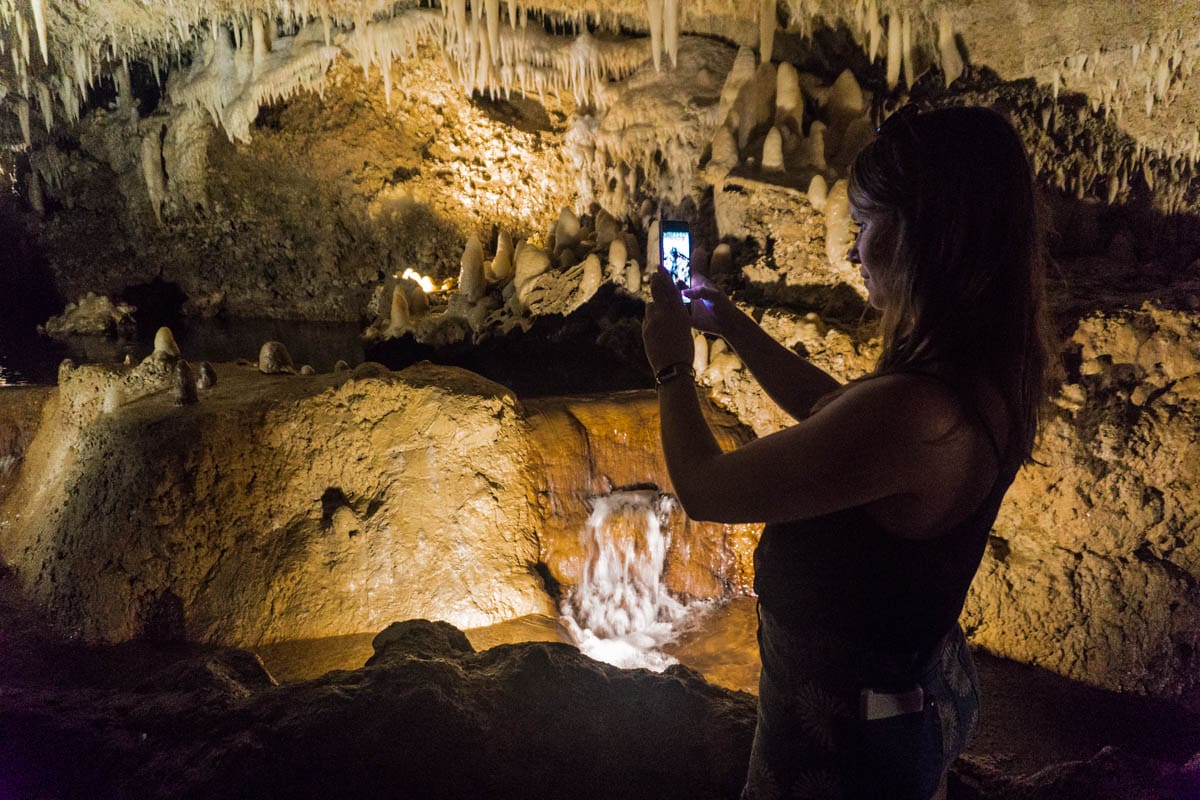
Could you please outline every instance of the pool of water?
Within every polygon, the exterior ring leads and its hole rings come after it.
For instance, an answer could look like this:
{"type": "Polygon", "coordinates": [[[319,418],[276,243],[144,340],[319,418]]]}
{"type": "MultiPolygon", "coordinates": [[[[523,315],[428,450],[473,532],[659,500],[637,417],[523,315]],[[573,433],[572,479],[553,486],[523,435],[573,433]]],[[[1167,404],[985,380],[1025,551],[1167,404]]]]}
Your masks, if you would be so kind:
{"type": "MultiPolygon", "coordinates": [[[[339,359],[353,366],[365,360],[358,323],[337,323],[252,319],[182,319],[171,328],[185,358],[191,361],[231,362],[240,359],[256,360],[262,342],[273,340],[285,343],[297,368],[308,363],[320,372],[330,371],[339,359]]],[[[80,363],[120,363],[128,355],[139,361],[153,350],[152,331],[144,335],[122,339],[92,336],[79,336],[57,339],[38,334],[8,336],[0,342],[0,385],[55,384],[59,362],[68,357],[80,363]]]]}

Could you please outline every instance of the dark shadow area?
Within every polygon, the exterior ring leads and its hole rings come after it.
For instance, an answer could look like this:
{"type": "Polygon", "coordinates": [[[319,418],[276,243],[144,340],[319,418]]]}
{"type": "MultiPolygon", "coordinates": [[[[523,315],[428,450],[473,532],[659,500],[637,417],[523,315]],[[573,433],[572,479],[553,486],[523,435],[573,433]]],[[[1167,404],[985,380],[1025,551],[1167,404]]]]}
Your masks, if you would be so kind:
{"type": "Polygon", "coordinates": [[[653,387],[653,377],[645,359],[641,337],[643,301],[605,283],[589,301],[568,316],[548,315],[536,318],[527,332],[516,331],[504,336],[491,336],[477,343],[466,342],[437,348],[417,343],[411,335],[367,345],[365,357],[397,370],[422,360],[465,368],[508,387],[523,398],[577,393],[609,392],[653,387]]]}
{"type": "Polygon", "coordinates": [[[182,316],[182,309],[187,297],[179,285],[173,282],[164,281],[160,276],[149,282],[128,286],[117,294],[118,300],[128,303],[136,308],[134,316],[137,326],[138,337],[143,339],[148,336],[152,339],[155,331],[162,326],[175,327],[182,316]]]}
{"type": "Polygon", "coordinates": [[[510,96],[493,99],[486,94],[474,93],[471,98],[471,103],[482,111],[490,118],[526,133],[534,133],[554,130],[554,124],[542,103],[514,91],[510,96]]]}
{"type": "Polygon", "coordinates": [[[1028,774],[1055,763],[1087,759],[1106,746],[1114,745],[1136,755],[1179,764],[1200,752],[1200,715],[1168,702],[1094,687],[1031,665],[1023,664],[974,650],[982,688],[981,727],[968,752],[986,754],[999,760],[1007,773],[1028,774]]]}
{"type": "Polygon", "coordinates": [[[58,364],[66,355],[66,348],[38,334],[35,327],[61,311],[65,301],[56,288],[42,252],[37,248],[34,237],[28,227],[30,219],[16,195],[6,194],[0,197],[0,384],[21,382],[50,383],[54,381],[58,364]]]}

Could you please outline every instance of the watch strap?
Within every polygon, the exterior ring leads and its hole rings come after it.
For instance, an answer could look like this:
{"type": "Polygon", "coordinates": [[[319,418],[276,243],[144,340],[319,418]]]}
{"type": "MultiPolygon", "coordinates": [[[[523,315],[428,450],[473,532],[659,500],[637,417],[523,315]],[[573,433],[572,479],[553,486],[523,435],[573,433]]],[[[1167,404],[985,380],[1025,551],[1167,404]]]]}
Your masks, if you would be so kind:
{"type": "Polygon", "coordinates": [[[668,382],[684,375],[694,379],[695,375],[695,371],[690,363],[679,361],[671,364],[658,371],[655,375],[655,379],[656,385],[660,386],[668,382]]]}

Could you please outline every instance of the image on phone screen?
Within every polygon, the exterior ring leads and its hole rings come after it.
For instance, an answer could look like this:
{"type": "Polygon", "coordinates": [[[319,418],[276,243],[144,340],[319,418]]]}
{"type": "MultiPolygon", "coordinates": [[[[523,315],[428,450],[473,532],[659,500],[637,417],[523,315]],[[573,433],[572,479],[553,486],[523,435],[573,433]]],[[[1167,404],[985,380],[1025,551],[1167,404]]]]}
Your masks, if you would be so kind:
{"type": "MultiPolygon", "coordinates": [[[[679,290],[690,288],[691,284],[690,261],[691,252],[690,239],[690,233],[685,226],[675,227],[668,223],[663,223],[661,235],[662,263],[671,275],[672,281],[679,290]]],[[[690,302],[688,297],[684,297],[684,302],[690,302]]]]}

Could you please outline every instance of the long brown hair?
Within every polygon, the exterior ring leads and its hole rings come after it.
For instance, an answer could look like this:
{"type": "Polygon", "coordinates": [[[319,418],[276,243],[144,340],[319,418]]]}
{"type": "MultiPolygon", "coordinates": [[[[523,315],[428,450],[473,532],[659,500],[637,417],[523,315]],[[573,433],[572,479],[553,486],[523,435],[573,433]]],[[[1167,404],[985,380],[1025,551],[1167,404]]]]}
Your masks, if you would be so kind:
{"type": "Polygon", "coordinates": [[[1030,168],[1023,144],[1009,123],[997,112],[981,107],[953,107],[915,115],[902,114],[884,124],[879,136],[860,151],[851,168],[848,189],[851,202],[860,210],[892,214],[896,224],[896,250],[891,265],[871,272],[884,289],[885,305],[882,316],[883,350],[873,375],[901,372],[934,372],[950,383],[962,401],[978,409],[978,393],[972,388],[979,377],[991,380],[1004,398],[1010,417],[1008,441],[1001,443],[1005,461],[1014,464],[1030,461],[1045,393],[1048,357],[1043,286],[1044,252],[1030,168]]]}

